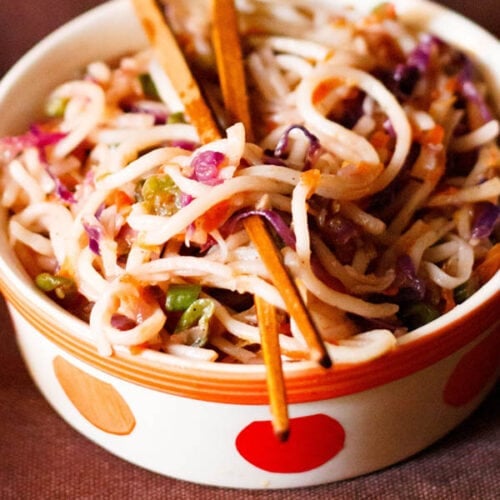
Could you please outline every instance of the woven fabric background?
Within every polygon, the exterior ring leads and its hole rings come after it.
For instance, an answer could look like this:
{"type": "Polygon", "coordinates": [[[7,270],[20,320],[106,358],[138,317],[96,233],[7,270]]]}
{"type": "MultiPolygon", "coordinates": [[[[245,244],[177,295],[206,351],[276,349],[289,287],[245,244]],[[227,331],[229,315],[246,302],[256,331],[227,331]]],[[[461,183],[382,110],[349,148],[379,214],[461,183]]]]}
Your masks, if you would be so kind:
{"type": "MultiPolygon", "coordinates": [[[[298,500],[327,499],[441,499],[446,500],[463,499],[492,500],[500,497],[500,435],[499,388],[495,390],[476,412],[459,427],[431,447],[411,459],[382,471],[355,479],[318,487],[293,490],[262,491],[222,489],[197,485],[164,477],[141,469],[113,456],[76,432],[54,412],[33,384],[18,352],[10,322],[4,304],[0,299],[0,496],[2,500],[113,499],[245,500],[249,499],[298,500]]],[[[0,76],[29,48],[43,36],[70,18],[102,2],[97,0],[24,0],[17,2],[2,0],[0,4],[0,76]]],[[[500,32],[500,12],[498,0],[441,1],[468,15],[496,34],[500,32]]]]}

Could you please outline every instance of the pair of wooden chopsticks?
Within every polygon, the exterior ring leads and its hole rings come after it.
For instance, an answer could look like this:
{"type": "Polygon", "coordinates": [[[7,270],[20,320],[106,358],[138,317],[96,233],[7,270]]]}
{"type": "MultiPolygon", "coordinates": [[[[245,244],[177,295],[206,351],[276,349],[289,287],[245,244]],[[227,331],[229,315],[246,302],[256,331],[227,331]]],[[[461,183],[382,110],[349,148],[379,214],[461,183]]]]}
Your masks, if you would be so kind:
{"type": "MultiPolygon", "coordinates": [[[[186,113],[197,130],[203,143],[207,143],[222,137],[214,116],[206,102],[177,42],[155,0],[133,0],[137,15],[164,71],[169,77],[184,104],[186,113]]],[[[212,36],[218,71],[226,112],[231,121],[244,123],[248,139],[252,138],[252,129],[238,27],[237,13],[233,0],[212,0],[212,36]]],[[[326,368],[331,367],[331,360],[320,336],[314,325],[294,282],[284,266],[281,255],[261,218],[257,216],[250,216],[244,220],[244,226],[270,274],[274,284],[280,292],[288,311],[308,344],[310,358],[326,368]]],[[[263,354],[267,372],[267,380],[274,431],[279,440],[286,441],[289,433],[289,421],[285,386],[282,367],[275,308],[259,297],[255,297],[263,354]]]]}

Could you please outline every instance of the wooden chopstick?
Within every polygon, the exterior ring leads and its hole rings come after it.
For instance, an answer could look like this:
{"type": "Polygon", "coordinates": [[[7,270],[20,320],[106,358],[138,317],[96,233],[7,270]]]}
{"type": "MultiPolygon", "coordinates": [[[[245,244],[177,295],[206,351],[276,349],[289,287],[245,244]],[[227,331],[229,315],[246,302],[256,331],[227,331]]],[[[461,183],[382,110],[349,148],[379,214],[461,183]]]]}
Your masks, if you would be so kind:
{"type": "MultiPolygon", "coordinates": [[[[243,123],[248,131],[252,131],[241,48],[238,30],[237,15],[234,0],[212,0],[212,38],[218,66],[218,72],[226,109],[232,114],[234,118],[243,123]]],[[[245,219],[245,227],[269,272],[276,287],[280,292],[290,315],[295,321],[309,347],[310,358],[325,367],[331,367],[331,360],[321,337],[315,326],[296,286],[283,264],[281,255],[268,232],[264,223],[258,216],[252,216],[245,219]]]]}
{"type": "Polygon", "coordinates": [[[165,17],[159,8],[156,0],[132,0],[137,16],[141,22],[146,35],[162,68],[167,74],[185,107],[185,112],[197,130],[202,142],[207,143],[221,138],[222,134],[210,108],[203,97],[200,87],[194,78],[174,35],[166,23],[165,17]]]}
{"type": "Polygon", "coordinates": [[[277,317],[275,307],[258,296],[254,298],[258,318],[262,350],[267,375],[266,379],[269,397],[272,420],[272,425],[274,433],[279,440],[283,442],[287,440],[289,436],[289,419],[285,385],[282,366],[278,332],[277,317]]]}
{"type": "Polygon", "coordinates": [[[310,315],[292,278],[284,266],[281,254],[277,248],[272,238],[265,229],[264,223],[260,217],[249,217],[244,228],[248,231],[252,241],[258,241],[257,249],[259,254],[270,274],[273,282],[280,293],[285,303],[288,312],[293,319],[308,345],[310,359],[317,362],[323,367],[328,368],[332,365],[331,359],[320,336],[311,319],[310,315]]]}
{"type": "MultiPolygon", "coordinates": [[[[243,123],[249,142],[253,139],[251,118],[248,105],[248,98],[239,33],[237,15],[233,0],[212,0],[212,42],[216,58],[219,81],[222,92],[227,119],[230,123],[238,121],[243,123]]],[[[266,369],[266,378],[274,433],[279,440],[283,442],[287,440],[289,435],[289,419],[285,385],[281,357],[276,308],[260,297],[255,295],[254,299],[257,315],[263,356],[266,369]]],[[[267,231],[257,215],[245,219],[243,223],[252,242],[259,252],[260,240],[262,231],[268,237],[267,231]]]]}
{"type": "Polygon", "coordinates": [[[239,34],[237,13],[233,0],[212,0],[212,42],[216,57],[219,80],[224,102],[225,109],[230,123],[243,122],[249,143],[253,141],[253,129],[249,110],[246,80],[239,34]]]}

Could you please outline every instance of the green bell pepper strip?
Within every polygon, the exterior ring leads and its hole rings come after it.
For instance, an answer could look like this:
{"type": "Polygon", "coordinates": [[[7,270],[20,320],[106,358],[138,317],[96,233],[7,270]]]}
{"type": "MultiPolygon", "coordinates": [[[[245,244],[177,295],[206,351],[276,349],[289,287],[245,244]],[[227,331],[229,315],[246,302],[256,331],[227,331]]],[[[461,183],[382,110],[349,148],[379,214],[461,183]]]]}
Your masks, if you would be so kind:
{"type": "Polygon", "coordinates": [[[155,99],[159,99],[160,97],[158,91],[154,82],[150,74],[148,73],[143,73],[138,76],[144,95],[148,97],[155,99]]]}
{"type": "Polygon", "coordinates": [[[454,298],[455,302],[458,304],[462,303],[476,292],[480,286],[477,279],[472,274],[471,278],[461,285],[460,285],[453,290],[454,298]]]}
{"type": "Polygon", "coordinates": [[[170,176],[166,175],[153,175],[147,178],[142,185],[141,192],[142,201],[148,213],[165,216],[173,215],[180,207],[180,200],[181,192],[170,176]]]}
{"type": "Polygon", "coordinates": [[[215,311],[215,305],[213,301],[205,298],[195,300],[184,312],[179,319],[176,327],[175,332],[178,333],[197,326],[197,330],[198,330],[196,338],[192,341],[191,345],[201,347],[205,344],[208,338],[209,322],[215,311]]]}
{"type": "Polygon", "coordinates": [[[167,120],[167,124],[187,123],[183,112],[176,112],[169,115],[167,120]]]}
{"type": "Polygon", "coordinates": [[[167,311],[184,311],[189,308],[193,302],[197,300],[201,291],[201,286],[194,284],[173,284],[175,285],[170,285],[168,289],[165,303],[167,311]]]}
{"type": "Polygon", "coordinates": [[[66,277],[53,275],[45,272],[36,276],[35,283],[39,289],[45,292],[54,292],[59,299],[63,299],[75,293],[77,289],[75,282],[71,279],[66,277]]]}
{"type": "Polygon", "coordinates": [[[401,321],[411,330],[415,329],[426,324],[440,316],[439,311],[431,305],[421,302],[417,302],[402,306],[398,315],[401,321]]]}
{"type": "Polygon", "coordinates": [[[63,117],[69,100],[68,98],[56,97],[51,97],[47,102],[45,106],[45,112],[46,116],[53,118],[58,118],[63,117]]]}

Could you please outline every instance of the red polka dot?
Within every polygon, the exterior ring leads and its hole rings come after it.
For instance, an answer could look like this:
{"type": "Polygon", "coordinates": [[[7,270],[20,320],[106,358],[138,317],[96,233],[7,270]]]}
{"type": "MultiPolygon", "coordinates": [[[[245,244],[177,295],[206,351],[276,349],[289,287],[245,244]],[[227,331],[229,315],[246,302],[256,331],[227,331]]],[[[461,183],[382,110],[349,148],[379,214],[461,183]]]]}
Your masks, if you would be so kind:
{"type": "Polygon", "coordinates": [[[467,404],[478,395],[485,388],[495,375],[499,366],[500,352],[500,336],[498,331],[494,331],[461,358],[448,380],[444,389],[443,398],[446,404],[458,407],[467,404]]]}
{"type": "Polygon", "coordinates": [[[290,435],[286,442],[279,441],[275,435],[270,421],[254,421],[241,431],[236,440],[236,447],[238,451],[248,462],[265,471],[281,473],[293,473],[309,471],[322,465],[339,453],[344,448],[345,432],[341,424],[336,420],[324,414],[316,414],[314,415],[290,419],[290,435]]]}

